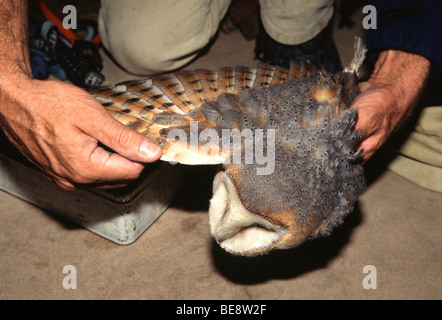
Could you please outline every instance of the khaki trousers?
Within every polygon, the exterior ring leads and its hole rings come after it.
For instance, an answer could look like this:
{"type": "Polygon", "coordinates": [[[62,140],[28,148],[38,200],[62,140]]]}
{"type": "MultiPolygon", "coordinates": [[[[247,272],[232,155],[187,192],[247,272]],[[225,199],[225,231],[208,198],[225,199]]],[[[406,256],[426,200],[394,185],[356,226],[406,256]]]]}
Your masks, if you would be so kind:
{"type": "MultiPolygon", "coordinates": [[[[227,11],[232,0],[103,0],[99,16],[99,30],[104,47],[109,51],[120,65],[129,72],[138,75],[148,75],[166,72],[180,68],[195,58],[202,49],[206,46],[217,31],[220,23],[227,11]]],[[[262,22],[269,35],[280,43],[291,45],[302,43],[311,39],[326,27],[333,15],[333,0],[260,0],[262,22]]]]}
{"type": "Polygon", "coordinates": [[[390,170],[421,186],[434,191],[442,192],[442,106],[435,106],[433,107],[427,107],[423,109],[418,118],[414,130],[407,134],[404,141],[394,150],[396,155],[388,166],[390,170]]]}

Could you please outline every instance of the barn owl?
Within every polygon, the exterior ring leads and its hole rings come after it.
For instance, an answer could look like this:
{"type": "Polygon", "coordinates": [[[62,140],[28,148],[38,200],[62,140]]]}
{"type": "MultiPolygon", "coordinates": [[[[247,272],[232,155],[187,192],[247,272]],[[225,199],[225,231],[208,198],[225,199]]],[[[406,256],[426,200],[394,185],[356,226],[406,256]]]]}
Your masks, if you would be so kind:
{"type": "Polygon", "coordinates": [[[90,94],[103,105],[114,118],[144,135],[162,148],[163,154],[160,160],[189,165],[218,165],[219,169],[213,181],[213,195],[210,201],[209,220],[211,234],[221,247],[233,254],[247,256],[263,254],[272,250],[296,247],[307,240],[329,235],[353,209],[358,196],[367,188],[361,161],[362,151],[356,151],[361,140],[360,132],[354,130],[358,114],[357,109],[348,108],[358,93],[357,72],[365,56],[365,50],[360,40],[356,40],[355,55],[350,66],[335,74],[311,66],[307,63],[293,64],[288,69],[261,63],[256,68],[242,67],[224,67],[217,71],[204,70],[182,71],[172,74],[153,76],[147,79],[122,82],[117,85],[90,89],[90,94]]]}

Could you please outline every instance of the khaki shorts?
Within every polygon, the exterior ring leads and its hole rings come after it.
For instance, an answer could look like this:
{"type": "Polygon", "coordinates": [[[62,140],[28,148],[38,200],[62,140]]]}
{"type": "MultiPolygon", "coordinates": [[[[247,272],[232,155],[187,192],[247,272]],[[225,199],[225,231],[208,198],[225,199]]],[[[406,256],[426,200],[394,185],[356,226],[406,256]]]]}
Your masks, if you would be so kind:
{"type": "MultiPolygon", "coordinates": [[[[103,0],[99,16],[99,29],[104,47],[108,50],[119,64],[129,72],[138,75],[150,75],[178,69],[194,59],[202,49],[206,46],[217,31],[220,23],[227,11],[231,0],[103,0]]],[[[333,15],[333,0],[260,0],[262,21],[267,33],[278,42],[290,45],[302,43],[311,39],[326,27],[333,15]]]]}

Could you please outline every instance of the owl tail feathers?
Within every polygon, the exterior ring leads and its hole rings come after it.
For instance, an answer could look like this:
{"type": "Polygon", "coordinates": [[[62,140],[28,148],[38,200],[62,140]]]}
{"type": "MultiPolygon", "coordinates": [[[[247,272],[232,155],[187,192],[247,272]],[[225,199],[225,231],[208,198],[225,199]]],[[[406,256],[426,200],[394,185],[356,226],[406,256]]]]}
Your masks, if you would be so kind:
{"type": "Polygon", "coordinates": [[[351,74],[355,73],[359,76],[359,70],[365,58],[367,50],[361,38],[359,37],[355,37],[354,50],[354,56],[349,66],[347,66],[344,70],[344,72],[351,73],[351,74]]]}

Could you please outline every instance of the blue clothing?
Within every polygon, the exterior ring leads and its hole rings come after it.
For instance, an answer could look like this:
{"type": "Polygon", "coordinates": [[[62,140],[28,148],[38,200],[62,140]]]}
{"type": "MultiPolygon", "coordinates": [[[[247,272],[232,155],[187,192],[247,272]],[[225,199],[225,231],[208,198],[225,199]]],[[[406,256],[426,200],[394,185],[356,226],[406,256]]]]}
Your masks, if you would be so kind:
{"type": "Polygon", "coordinates": [[[367,32],[367,40],[368,58],[374,62],[377,58],[378,52],[387,49],[397,49],[421,55],[429,60],[434,65],[433,78],[442,76],[442,0],[368,0],[365,4],[375,6],[377,13],[377,29],[369,29],[367,32]]]}

